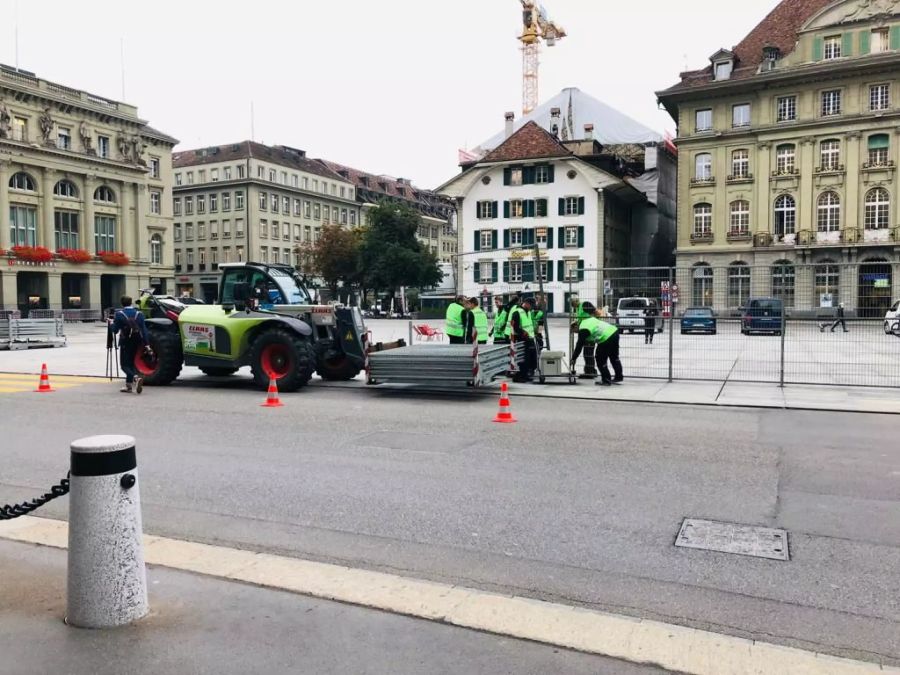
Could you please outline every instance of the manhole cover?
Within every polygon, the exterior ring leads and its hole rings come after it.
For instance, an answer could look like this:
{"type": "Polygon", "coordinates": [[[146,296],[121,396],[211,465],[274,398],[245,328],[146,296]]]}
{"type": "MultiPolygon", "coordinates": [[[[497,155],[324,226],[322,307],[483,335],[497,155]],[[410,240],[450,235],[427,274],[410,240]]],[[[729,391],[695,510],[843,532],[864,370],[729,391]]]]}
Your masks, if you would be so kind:
{"type": "Polygon", "coordinates": [[[758,557],[776,560],[789,560],[788,537],[787,530],[697,519],[686,518],[683,522],[675,543],[676,547],[682,547],[758,557]]]}

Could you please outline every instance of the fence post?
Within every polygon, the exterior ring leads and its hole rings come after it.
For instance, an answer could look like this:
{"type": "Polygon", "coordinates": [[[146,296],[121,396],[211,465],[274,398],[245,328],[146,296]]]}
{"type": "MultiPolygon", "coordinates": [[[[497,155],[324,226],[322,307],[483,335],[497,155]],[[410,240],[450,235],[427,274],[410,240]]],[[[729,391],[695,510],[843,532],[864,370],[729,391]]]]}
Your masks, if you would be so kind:
{"type": "Polygon", "coordinates": [[[786,312],[783,300],[782,302],[781,327],[780,336],[781,340],[780,351],[780,387],[784,389],[785,381],[785,352],[786,330],[787,327],[786,322],[786,312]]]}
{"type": "Polygon", "coordinates": [[[408,344],[411,346],[413,345],[413,322],[411,319],[408,326],[409,340],[408,344]]]}
{"type": "Polygon", "coordinates": [[[85,628],[103,628],[123,625],[144,617],[149,611],[146,584],[146,575],[142,545],[142,524],[136,466],[135,439],[129,436],[107,435],[80,439],[71,444],[68,559],[67,610],[66,623],[85,628]]]}
{"type": "Polygon", "coordinates": [[[674,318],[677,306],[672,297],[672,288],[674,281],[674,272],[670,267],[669,272],[669,304],[670,308],[669,325],[669,344],[668,367],[668,382],[671,383],[674,381],[674,369],[673,365],[674,347],[674,318]]]}

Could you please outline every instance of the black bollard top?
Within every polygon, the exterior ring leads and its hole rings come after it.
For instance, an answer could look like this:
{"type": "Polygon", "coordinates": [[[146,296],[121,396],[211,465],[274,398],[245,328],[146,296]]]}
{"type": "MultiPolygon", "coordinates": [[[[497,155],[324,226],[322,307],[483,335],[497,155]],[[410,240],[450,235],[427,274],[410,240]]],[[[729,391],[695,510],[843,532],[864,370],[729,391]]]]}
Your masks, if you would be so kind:
{"type": "Polygon", "coordinates": [[[71,476],[104,476],[118,474],[133,470],[136,466],[135,440],[132,436],[118,435],[106,435],[85,438],[74,441],[71,445],[71,463],[70,470],[71,476]]]}

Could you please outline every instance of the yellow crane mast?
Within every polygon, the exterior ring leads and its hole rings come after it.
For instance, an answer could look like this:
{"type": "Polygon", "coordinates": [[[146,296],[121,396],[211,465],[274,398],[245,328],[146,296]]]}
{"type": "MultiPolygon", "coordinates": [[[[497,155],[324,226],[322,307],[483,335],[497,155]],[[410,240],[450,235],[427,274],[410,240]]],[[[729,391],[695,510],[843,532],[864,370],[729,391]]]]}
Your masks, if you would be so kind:
{"type": "Polygon", "coordinates": [[[539,98],[539,64],[540,42],[545,41],[548,47],[554,46],[556,41],[566,36],[565,29],[548,19],[546,10],[534,0],[520,0],[523,10],[523,34],[518,38],[522,45],[523,59],[523,115],[527,115],[537,106],[539,98]]]}

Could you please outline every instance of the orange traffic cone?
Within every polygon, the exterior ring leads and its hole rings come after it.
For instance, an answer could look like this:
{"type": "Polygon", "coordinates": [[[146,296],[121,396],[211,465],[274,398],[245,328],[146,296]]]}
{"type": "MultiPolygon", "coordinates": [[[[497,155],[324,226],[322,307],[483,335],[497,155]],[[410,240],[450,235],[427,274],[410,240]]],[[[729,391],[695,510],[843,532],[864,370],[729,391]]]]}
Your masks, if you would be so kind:
{"type": "Polygon", "coordinates": [[[504,381],[501,385],[501,393],[499,403],[499,411],[493,421],[497,423],[502,423],[507,424],[516,423],[517,421],[512,415],[510,411],[510,403],[508,391],[508,384],[504,381]]]}
{"type": "Polygon", "coordinates": [[[268,389],[267,399],[265,403],[261,404],[261,407],[282,407],[283,405],[279,398],[276,380],[274,377],[271,377],[268,389]]]}
{"type": "Polygon", "coordinates": [[[47,393],[55,391],[55,390],[51,388],[48,374],[47,365],[42,363],[42,369],[39,383],[39,387],[34,391],[38,393],[47,393]]]}

